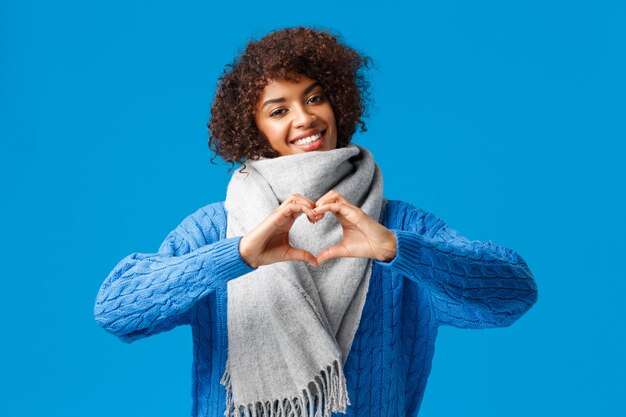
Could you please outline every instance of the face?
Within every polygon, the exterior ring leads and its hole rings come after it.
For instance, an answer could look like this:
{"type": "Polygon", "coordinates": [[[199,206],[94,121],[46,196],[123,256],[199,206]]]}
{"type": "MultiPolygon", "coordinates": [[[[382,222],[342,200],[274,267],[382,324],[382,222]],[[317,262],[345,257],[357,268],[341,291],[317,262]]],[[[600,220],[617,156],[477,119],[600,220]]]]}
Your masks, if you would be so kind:
{"type": "Polygon", "coordinates": [[[298,82],[283,80],[271,80],[264,89],[255,110],[255,119],[258,128],[274,150],[281,156],[313,151],[325,151],[335,149],[337,144],[337,132],[333,109],[325,93],[315,80],[300,74],[298,82]]]}

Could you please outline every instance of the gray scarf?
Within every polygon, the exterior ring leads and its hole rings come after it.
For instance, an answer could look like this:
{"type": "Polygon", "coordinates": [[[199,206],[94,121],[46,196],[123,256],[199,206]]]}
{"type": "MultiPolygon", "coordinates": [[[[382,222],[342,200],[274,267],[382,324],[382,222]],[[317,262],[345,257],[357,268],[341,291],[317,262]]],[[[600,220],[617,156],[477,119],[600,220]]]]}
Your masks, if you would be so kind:
{"type": "MultiPolygon", "coordinates": [[[[361,317],[371,274],[371,258],[337,258],[315,268],[302,261],[290,261],[261,266],[249,273],[227,283],[228,359],[222,381],[227,393],[226,417],[267,417],[329,417],[332,412],[345,412],[349,401],[343,368],[361,317]]],[[[242,236],[261,222],[292,193],[299,193],[315,202],[333,188],[375,220],[381,218],[383,199],[383,183],[381,171],[368,150],[351,142],[347,147],[326,151],[316,151],[247,162],[246,173],[235,172],[229,182],[225,203],[227,214],[227,237],[242,236]]],[[[297,218],[290,232],[290,243],[315,255],[342,240],[342,227],[329,211],[321,221],[311,225],[304,213],[297,218]]]]}

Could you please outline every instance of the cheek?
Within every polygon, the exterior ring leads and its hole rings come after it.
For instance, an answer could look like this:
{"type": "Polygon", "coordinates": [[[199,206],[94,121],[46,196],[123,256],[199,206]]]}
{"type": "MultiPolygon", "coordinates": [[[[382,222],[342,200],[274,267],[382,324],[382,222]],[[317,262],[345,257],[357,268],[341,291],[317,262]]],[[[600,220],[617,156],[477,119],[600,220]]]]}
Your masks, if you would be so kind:
{"type": "Polygon", "coordinates": [[[279,136],[286,134],[287,130],[287,124],[283,122],[279,121],[273,121],[275,122],[270,124],[270,129],[273,133],[274,135],[279,136]]]}
{"type": "Polygon", "coordinates": [[[326,119],[328,122],[330,124],[334,126],[336,125],[336,120],[334,112],[331,106],[328,106],[327,110],[326,108],[326,119]]]}
{"type": "Polygon", "coordinates": [[[261,133],[265,135],[269,140],[278,140],[287,134],[287,130],[285,124],[278,121],[270,120],[272,121],[267,121],[257,124],[261,133]]]}

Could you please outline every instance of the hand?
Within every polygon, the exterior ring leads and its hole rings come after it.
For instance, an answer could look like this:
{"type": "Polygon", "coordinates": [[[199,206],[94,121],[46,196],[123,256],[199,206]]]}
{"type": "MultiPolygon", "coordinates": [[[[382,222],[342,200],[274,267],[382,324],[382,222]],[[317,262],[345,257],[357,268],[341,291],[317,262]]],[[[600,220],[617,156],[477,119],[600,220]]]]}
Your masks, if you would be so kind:
{"type": "Polygon", "coordinates": [[[305,213],[312,224],[323,218],[323,215],[314,213],[315,203],[302,195],[294,193],[284,200],[282,204],[274,210],[260,223],[240,239],[239,249],[241,256],[250,267],[256,267],[284,261],[294,260],[307,262],[313,266],[317,266],[318,262],[315,256],[309,252],[292,246],[289,242],[289,232],[295,221],[300,214],[305,213]]]}
{"type": "Polygon", "coordinates": [[[323,214],[330,211],[336,216],[343,229],[343,238],[341,242],[325,249],[317,255],[318,265],[328,260],[341,257],[371,258],[387,262],[396,257],[397,245],[396,235],[388,229],[369,216],[358,207],[353,205],[338,192],[331,190],[315,203],[314,214],[323,214]]]}

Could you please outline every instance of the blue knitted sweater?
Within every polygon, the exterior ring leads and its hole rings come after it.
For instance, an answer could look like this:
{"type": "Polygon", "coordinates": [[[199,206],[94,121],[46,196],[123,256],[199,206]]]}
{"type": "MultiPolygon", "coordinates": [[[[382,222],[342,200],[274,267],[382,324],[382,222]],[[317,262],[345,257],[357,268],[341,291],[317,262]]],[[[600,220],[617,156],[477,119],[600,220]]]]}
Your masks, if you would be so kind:
{"type": "MultiPolygon", "coordinates": [[[[347,416],[417,416],[431,367],[438,325],[450,325],[463,328],[487,328],[511,325],[537,301],[537,289],[532,274],[524,260],[515,252],[492,243],[468,240],[432,214],[401,201],[385,200],[383,224],[397,235],[397,255],[391,262],[373,261],[372,275],[360,323],[345,365],[346,382],[351,403],[347,410],[347,416]]],[[[219,381],[224,372],[228,348],[227,329],[226,282],[254,270],[241,259],[238,247],[241,237],[226,238],[226,213],[222,201],[203,207],[183,220],[181,224],[167,236],[157,253],[132,253],[119,262],[106,279],[98,292],[94,310],[97,323],[127,343],[183,325],[191,325],[193,340],[192,395],[192,416],[223,417],[226,393],[219,381]]]]}

